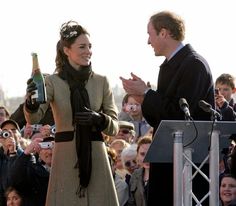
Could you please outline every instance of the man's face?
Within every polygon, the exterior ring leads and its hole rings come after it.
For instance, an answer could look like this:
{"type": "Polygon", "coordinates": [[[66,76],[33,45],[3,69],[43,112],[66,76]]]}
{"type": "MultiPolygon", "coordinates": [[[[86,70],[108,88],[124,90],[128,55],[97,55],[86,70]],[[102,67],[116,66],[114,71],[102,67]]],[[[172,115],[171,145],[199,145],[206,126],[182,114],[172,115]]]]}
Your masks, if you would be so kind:
{"type": "Polygon", "coordinates": [[[9,136],[4,138],[5,137],[0,137],[0,141],[3,146],[3,147],[5,151],[14,152],[16,149],[17,142],[17,138],[16,136],[18,131],[15,127],[14,125],[10,124],[6,124],[6,126],[5,124],[3,128],[2,126],[2,132],[5,132],[9,134],[9,136]]]}
{"type": "Polygon", "coordinates": [[[4,132],[4,130],[9,131],[11,132],[16,142],[18,143],[20,138],[21,138],[20,132],[18,130],[15,126],[14,124],[8,123],[7,125],[6,123],[2,129],[4,132]]]}
{"type": "Polygon", "coordinates": [[[133,137],[132,134],[131,130],[127,128],[122,128],[122,126],[119,130],[118,134],[115,136],[115,139],[122,139],[129,143],[130,143],[133,137]]]}
{"type": "Polygon", "coordinates": [[[46,164],[46,165],[51,166],[52,158],[53,148],[49,148],[45,149],[40,149],[39,154],[40,159],[44,161],[46,164]]]}
{"type": "Polygon", "coordinates": [[[142,115],[141,111],[141,107],[140,103],[137,102],[134,98],[130,96],[128,99],[126,106],[126,109],[127,113],[133,117],[134,115],[134,117],[142,115]]]}
{"type": "Polygon", "coordinates": [[[147,29],[149,37],[148,38],[148,44],[150,44],[153,48],[156,56],[161,56],[163,55],[161,51],[162,51],[161,36],[160,34],[161,32],[158,34],[156,32],[155,28],[154,28],[152,23],[150,22],[149,21],[147,29]]]}
{"type": "Polygon", "coordinates": [[[230,101],[232,97],[232,95],[234,92],[232,88],[228,85],[227,84],[223,84],[217,83],[215,87],[219,89],[219,93],[222,94],[227,101],[230,101]]]}

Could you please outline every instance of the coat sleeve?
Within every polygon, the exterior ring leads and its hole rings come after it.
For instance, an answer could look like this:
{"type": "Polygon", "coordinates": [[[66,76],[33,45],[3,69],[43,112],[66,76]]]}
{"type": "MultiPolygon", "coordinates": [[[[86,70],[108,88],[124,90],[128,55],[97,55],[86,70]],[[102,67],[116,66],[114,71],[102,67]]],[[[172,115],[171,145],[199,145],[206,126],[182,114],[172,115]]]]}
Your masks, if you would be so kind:
{"type": "Polygon", "coordinates": [[[105,76],[104,80],[103,91],[102,110],[102,111],[105,116],[107,122],[107,126],[103,131],[105,134],[113,136],[117,134],[118,130],[118,111],[117,107],[115,103],[114,96],[112,90],[110,86],[107,78],[105,76]]]}
{"type": "Polygon", "coordinates": [[[161,120],[165,120],[184,119],[184,114],[181,110],[179,106],[179,98],[185,98],[189,104],[190,112],[192,116],[195,120],[199,119],[203,120],[210,119],[209,114],[205,114],[199,107],[198,104],[199,100],[203,99],[214,107],[214,87],[212,79],[211,73],[207,65],[199,59],[196,58],[194,59],[187,60],[183,63],[175,70],[171,71],[172,68],[169,69],[172,74],[168,76],[167,72],[164,68],[162,72],[161,70],[159,76],[161,83],[161,88],[157,88],[157,91],[149,90],[145,96],[142,106],[142,111],[145,118],[151,126],[155,127],[159,124],[161,120]]]}

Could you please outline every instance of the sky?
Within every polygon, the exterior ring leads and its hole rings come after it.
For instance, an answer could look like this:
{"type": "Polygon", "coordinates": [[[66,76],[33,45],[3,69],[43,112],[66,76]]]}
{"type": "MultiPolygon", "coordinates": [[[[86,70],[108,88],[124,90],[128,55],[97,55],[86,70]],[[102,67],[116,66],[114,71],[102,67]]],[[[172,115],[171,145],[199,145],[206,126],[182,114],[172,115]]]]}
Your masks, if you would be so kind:
{"type": "Polygon", "coordinates": [[[186,26],[186,37],[184,43],[190,43],[196,51],[202,55],[209,63],[213,76],[214,81],[221,73],[229,73],[236,76],[236,63],[235,58],[236,38],[236,16],[234,0],[217,1],[203,0],[194,1],[192,0],[68,0],[64,1],[60,0],[9,0],[0,2],[0,86],[5,92],[5,98],[7,98],[25,95],[26,85],[26,81],[30,77],[32,65],[31,56],[31,52],[37,52],[41,71],[47,73],[53,73],[55,66],[56,44],[59,39],[59,32],[61,24],[70,20],[74,20],[78,22],[89,31],[92,43],[93,53],[92,60],[93,70],[97,73],[107,76],[112,86],[116,85],[121,86],[120,76],[128,78],[131,71],[146,81],[150,81],[152,85],[156,85],[159,69],[159,65],[163,62],[164,58],[155,56],[152,48],[147,43],[147,24],[151,15],[162,10],[169,10],[178,14],[184,19],[186,26]]]}

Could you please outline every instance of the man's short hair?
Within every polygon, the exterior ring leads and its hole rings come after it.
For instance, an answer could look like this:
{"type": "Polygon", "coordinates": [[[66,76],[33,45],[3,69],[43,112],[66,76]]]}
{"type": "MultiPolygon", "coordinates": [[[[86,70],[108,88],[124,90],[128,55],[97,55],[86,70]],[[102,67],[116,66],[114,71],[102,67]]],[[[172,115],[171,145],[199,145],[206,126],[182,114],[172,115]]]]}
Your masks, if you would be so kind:
{"type": "Polygon", "coordinates": [[[230,74],[224,73],[220,75],[216,80],[215,84],[224,84],[229,86],[233,89],[235,89],[235,77],[230,74]]]}
{"type": "Polygon", "coordinates": [[[169,31],[172,38],[176,40],[177,41],[183,41],[185,37],[185,24],[183,19],[178,15],[172,12],[168,11],[164,11],[156,13],[152,16],[151,16],[150,20],[152,24],[155,29],[158,35],[162,28],[163,28],[169,31]]]}

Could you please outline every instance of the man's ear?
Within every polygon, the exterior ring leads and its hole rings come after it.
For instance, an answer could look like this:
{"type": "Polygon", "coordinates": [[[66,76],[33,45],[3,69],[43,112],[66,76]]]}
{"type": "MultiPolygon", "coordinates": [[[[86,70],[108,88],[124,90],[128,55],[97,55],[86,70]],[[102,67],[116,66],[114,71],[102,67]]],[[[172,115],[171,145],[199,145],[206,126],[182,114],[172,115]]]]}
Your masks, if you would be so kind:
{"type": "Polygon", "coordinates": [[[235,87],[232,91],[232,93],[236,93],[236,89],[235,87]]]}

